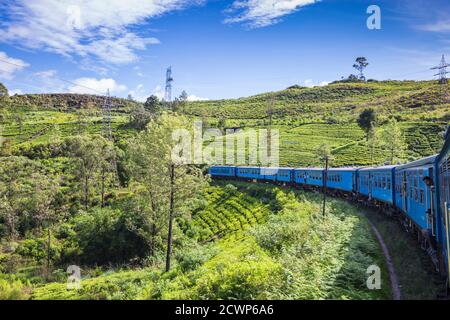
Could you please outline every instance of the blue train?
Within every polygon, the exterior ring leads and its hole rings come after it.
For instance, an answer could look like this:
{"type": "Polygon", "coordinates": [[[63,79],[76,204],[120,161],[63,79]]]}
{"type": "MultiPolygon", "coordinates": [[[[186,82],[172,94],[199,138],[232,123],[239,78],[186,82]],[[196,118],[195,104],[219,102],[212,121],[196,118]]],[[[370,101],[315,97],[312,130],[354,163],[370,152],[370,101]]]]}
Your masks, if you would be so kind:
{"type": "Polygon", "coordinates": [[[439,154],[428,157],[402,165],[396,165],[377,167],[353,168],[331,168],[326,171],[322,168],[277,168],[257,167],[213,166],[209,168],[209,173],[212,177],[240,179],[287,184],[307,188],[324,189],[357,201],[362,201],[380,208],[392,214],[398,214],[407,230],[416,233],[423,247],[431,257],[437,269],[445,276],[449,276],[450,260],[449,254],[450,242],[449,234],[450,210],[450,127],[446,134],[444,146],[439,154]]]}

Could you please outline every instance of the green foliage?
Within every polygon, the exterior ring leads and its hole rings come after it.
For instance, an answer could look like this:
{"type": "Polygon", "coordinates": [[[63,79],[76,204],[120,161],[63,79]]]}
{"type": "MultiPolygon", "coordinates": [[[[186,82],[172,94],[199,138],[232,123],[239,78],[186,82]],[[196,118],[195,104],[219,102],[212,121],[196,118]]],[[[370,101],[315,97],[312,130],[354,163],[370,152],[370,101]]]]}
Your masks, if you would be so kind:
{"type": "Polygon", "coordinates": [[[58,184],[46,168],[39,163],[23,157],[2,157],[0,161],[0,222],[3,222],[8,228],[8,235],[13,238],[30,230],[34,227],[41,227],[46,222],[50,222],[55,219],[55,211],[52,207],[54,198],[58,188],[58,184]]]}
{"type": "Polygon", "coordinates": [[[144,106],[145,110],[151,113],[157,113],[160,111],[161,105],[159,99],[154,95],[149,96],[144,104],[144,106]]]}
{"type": "Polygon", "coordinates": [[[267,206],[257,201],[253,198],[245,195],[244,193],[234,190],[231,186],[227,186],[225,189],[213,187],[207,190],[206,197],[209,206],[195,213],[193,219],[193,227],[196,231],[196,235],[200,241],[208,241],[214,239],[223,237],[233,232],[244,230],[256,223],[263,223],[266,219],[269,213],[267,206]]]}
{"type": "Polygon", "coordinates": [[[395,118],[391,118],[388,122],[383,129],[381,136],[382,142],[388,151],[389,156],[387,159],[390,164],[394,164],[404,157],[404,153],[406,148],[404,141],[403,134],[400,127],[395,118]]]}
{"type": "Polygon", "coordinates": [[[255,227],[252,233],[260,247],[274,254],[280,254],[284,248],[288,247],[295,244],[300,245],[306,240],[308,231],[310,227],[310,214],[312,210],[311,205],[307,202],[298,202],[293,193],[286,194],[280,191],[276,195],[276,200],[282,209],[275,215],[269,216],[267,223],[255,227]]]}
{"type": "Polygon", "coordinates": [[[23,282],[14,278],[4,278],[0,273],[0,300],[25,300],[29,299],[29,294],[30,290],[28,284],[24,284],[23,282]]]}
{"type": "Polygon", "coordinates": [[[62,261],[78,261],[84,264],[94,265],[97,264],[120,263],[127,262],[135,258],[144,258],[149,252],[149,248],[145,239],[128,227],[132,223],[136,225],[139,223],[139,217],[134,217],[131,213],[109,208],[95,208],[89,212],[80,214],[75,217],[71,220],[69,225],[62,225],[58,231],[59,238],[66,240],[66,246],[69,250],[65,251],[65,255],[62,261]]]}
{"type": "Polygon", "coordinates": [[[6,86],[3,85],[5,84],[0,83],[0,102],[3,99],[8,97],[8,91],[6,87],[6,86]]]}
{"type": "Polygon", "coordinates": [[[43,300],[106,300],[144,299],[146,293],[146,289],[155,277],[155,273],[147,269],[136,271],[124,271],[110,274],[106,273],[105,275],[90,279],[82,279],[80,290],[67,290],[67,283],[54,283],[34,289],[32,295],[32,299],[43,300]]]}
{"type": "Polygon", "coordinates": [[[366,109],[362,112],[361,112],[358,118],[358,125],[366,132],[367,138],[368,140],[368,136],[369,132],[373,126],[375,126],[376,121],[377,117],[376,112],[372,109],[366,109]]]}

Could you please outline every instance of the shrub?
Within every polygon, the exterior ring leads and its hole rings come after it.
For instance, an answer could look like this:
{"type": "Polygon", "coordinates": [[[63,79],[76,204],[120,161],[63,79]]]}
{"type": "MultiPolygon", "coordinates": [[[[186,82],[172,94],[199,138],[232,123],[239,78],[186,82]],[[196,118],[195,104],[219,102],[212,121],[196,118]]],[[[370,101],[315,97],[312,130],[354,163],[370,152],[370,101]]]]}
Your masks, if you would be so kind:
{"type": "Polygon", "coordinates": [[[29,298],[29,289],[27,285],[23,283],[19,280],[13,278],[11,279],[4,279],[0,278],[0,300],[24,300],[29,298]]]}
{"type": "Polygon", "coordinates": [[[95,208],[91,212],[80,214],[71,221],[74,232],[66,230],[69,235],[68,241],[75,244],[74,248],[78,247],[80,251],[78,257],[82,263],[92,264],[122,263],[137,257],[142,258],[148,254],[149,249],[145,239],[128,228],[128,219],[134,218],[119,210],[108,208],[95,208]]]}

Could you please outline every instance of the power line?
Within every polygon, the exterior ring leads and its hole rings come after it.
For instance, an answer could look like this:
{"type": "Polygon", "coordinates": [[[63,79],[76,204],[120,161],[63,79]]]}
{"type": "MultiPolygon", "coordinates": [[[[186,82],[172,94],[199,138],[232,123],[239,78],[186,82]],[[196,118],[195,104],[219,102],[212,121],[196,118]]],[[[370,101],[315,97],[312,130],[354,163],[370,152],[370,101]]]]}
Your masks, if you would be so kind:
{"type": "Polygon", "coordinates": [[[450,73],[450,72],[448,72],[446,68],[449,67],[450,67],[450,64],[448,64],[446,63],[444,54],[443,54],[439,65],[434,67],[430,68],[430,70],[438,70],[438,73],[433,76],[439,76],[439,83],[442,84],[446,84],[447,82],[447,77],[446,75],[450,73]]]}
{"type": "MultiPolygon", "coordinates": [[[[80,84],[74,82],[60,77],[54,76],[53,77],[53,78],[58,79],[65,82],[73,85],[78,87],[82,87],[91,90],[100,94],[103,96],[107,94],[107,93],[99,91],[99,90],[93,88],[80,84]]],[[[22,68],[25,66],[23,65],[21,65],[7,61],[3,59],[0,59],[0,61],[8,64],[16,66],[22,68]]],[[[7,70],[1,69],[3,72],[8,72],[7,70]]]]}

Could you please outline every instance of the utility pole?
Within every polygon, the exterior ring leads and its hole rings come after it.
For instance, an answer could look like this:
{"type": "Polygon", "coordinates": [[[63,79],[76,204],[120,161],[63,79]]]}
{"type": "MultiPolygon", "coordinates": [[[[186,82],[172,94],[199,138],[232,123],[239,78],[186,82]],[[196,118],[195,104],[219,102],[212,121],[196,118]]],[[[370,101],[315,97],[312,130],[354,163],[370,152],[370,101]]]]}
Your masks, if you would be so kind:
{"type": "Polygon", "coordinates": [[[323,190],[323,216],[327,215],[326,214],[326,206],[327,188],[328,170],[329,156],[327,155],[325,155],[325,169],[324,173],[323,190]]]}
{"type": "Polygon", "coordinates": [[[168,240],[167,245],[166,266],[166,272],[170,271],[171,256],[172,250],[172,231],[173,227],[174,207],[174,198],[175,176],[175,165],[172,163],[170,166],[170,200],[169,217],[169,221],[168,240]]]}

